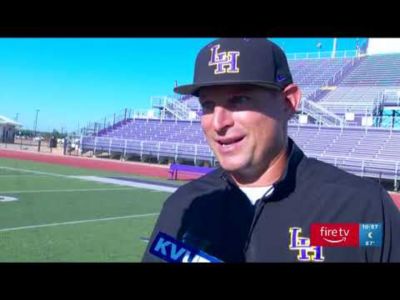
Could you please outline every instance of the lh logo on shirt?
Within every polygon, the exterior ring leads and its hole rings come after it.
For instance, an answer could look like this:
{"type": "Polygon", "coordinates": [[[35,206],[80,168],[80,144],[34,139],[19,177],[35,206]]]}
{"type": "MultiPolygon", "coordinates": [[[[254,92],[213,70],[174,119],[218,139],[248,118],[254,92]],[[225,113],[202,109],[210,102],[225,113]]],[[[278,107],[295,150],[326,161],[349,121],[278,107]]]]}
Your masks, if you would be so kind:
{"type": "Polygon", "coordinates": [[[323,246],[311,246],[310,242],[310,238],[300,236],[302,229],[299,227],[289,227],[290,240],[289,249],[291,250],[298,251],[297,260],[301,262],[322,262],[326,259],[323,255],[323,246]]]}

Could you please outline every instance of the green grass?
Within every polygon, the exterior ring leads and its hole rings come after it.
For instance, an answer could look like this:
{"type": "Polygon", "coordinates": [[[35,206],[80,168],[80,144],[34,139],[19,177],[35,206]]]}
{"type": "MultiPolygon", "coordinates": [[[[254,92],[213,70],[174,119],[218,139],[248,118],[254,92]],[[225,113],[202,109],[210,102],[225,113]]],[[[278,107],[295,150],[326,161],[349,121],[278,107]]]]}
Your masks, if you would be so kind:
{"type": "Polygon", "coordinates": [[[16,197],[19,201],[7,202],[0,202],[0,262],[7,262],[90,262],[139,262],[147,245],[140,237],[149,237],[153,228],[162,204],[169,195],[168,193],[87,181],[60,176],[41,175],[20,171],[26,169],[65,175],[127,176],[119,173],[97,171],[25,161],[6,159],[0,159],[0,195],[16,197]],[[58,224],[67,222],[82,222],[74,224],[58,224]],[[10,167],[18,170],[9,170],[1,167],[10,167]],[[118,218],[109,220],[97,220],[105,218],[118,218]],[[147,216],[143,214],[154,214],[147,216]],[[20,227],[33,226],[26,228],[20,227]]]}
{"type": "Polygon", "coordinates": [[[149,236],[156,220],[156,216],[138,219],[128,219],[90,223],[59,226],[7,232],[0,232],[0,244],[1,248],[0,261],[15,262],[139,262],[147,245],[139,238],[149,236]]]}

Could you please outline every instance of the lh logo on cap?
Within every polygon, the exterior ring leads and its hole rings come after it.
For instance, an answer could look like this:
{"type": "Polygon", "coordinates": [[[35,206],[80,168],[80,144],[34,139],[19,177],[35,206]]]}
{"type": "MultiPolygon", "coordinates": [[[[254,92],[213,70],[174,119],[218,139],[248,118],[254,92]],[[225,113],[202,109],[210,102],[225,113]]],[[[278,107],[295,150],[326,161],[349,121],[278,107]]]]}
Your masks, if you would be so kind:
{"type": "Polygon", "coordinates": [[[239,73],[238,62],[238,57],[240,56],[240,52],[238,51],[234,51],[222,52],[218,53],[218,48],[219,50],[220,46],[219,44],[214,46],[211,49],[211,57],[208,65],[211,66],[216,66],[214,73],[215,75],[229,73],[239,73]]]}

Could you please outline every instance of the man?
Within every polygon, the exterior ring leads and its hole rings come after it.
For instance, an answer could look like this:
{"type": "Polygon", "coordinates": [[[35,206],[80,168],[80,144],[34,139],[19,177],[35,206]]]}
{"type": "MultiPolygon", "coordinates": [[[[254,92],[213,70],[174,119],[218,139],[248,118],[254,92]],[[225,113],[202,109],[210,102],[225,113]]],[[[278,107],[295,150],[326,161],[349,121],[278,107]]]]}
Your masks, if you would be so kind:
{"type": "Polygon", "coordinates": [[[176,93],[197,95],[203,109],[201,124],[206,137],[220,164],[221,168],[181,187],[166,200],[155,227],[143,259],[144,263],[163,261],[149,252],[156,235],[161,232],[200,250],[225,262],[381,262],[400,261],[400,213],[385,190],[378,184],[352,175],[332,166],[314,159],[307,158],[287,134],[287,123],[295,112],[301,98],[299,87],[293,83],[285,54],[278,46],[266,39],[218,39],[203,48],[196,58],[194,84],[174,88],[176,93]],[[331,234],[324,245],[310,243],[311,226],[318,229],[313,234],[331,234]],[[361,232],[368,235],[366,242],[361,232]]]}

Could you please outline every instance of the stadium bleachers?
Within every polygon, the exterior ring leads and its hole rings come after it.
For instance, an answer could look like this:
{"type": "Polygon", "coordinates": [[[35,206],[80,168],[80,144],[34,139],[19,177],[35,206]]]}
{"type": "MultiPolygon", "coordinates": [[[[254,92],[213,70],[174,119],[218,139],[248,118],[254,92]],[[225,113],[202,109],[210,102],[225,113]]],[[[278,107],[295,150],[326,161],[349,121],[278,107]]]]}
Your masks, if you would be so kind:
{"type": "MultiPolygon", "coordinates": [[[[289,125],[289,134],[307,155],[332,164],[359,175],[387,178],[397,180],[400,176],[400,131],[377,128],[366,128],[360,127],[346,128],[334,127],[330,128],[312,125],[302,125],[289,125]]],[[[129,122],[117,130],[98,137],[84,137],[82,147],[84,151],[119,153],[123,155],[152,156],[158,159],[164,157],[169,158],[190,160],[194,162],[207,161],[214,165],[215,157],[207,144],[198,121],[187,122],[168,120],[155,120],[137,119],[129,122]]]]}
{"type": "Polygon", "coordinates": [[[392,89],[398,89],[400,84],[400,54],[387,54],[385,55],[376,55],[364,57],[340,82],[335,89],[331,91],[320,100],[320,104],[325,108],[339,115],[349,111],[359,115],[368,115],[373,114],[375,109],[382,94],[385,90],[392,89]]]}
{"type": "Polygon", "coordinates": [[[338,85],[336,89],[328,93],[325,97],[320,100],[319,104],[331,111],[337,114],[343,114],[350,111],[356,114],[361,115],[368,115],[372,113],[377,100],[379,96],[386,88],[381,86],[380,87],[372,86],[344,86],[338,85]]]}
{"type": "MultiPolygon", "coordinates": [[[[396,104],[400,98],[400,54],[388,55],[366,56],[354,63],[354,58],[337,58],[289,60],[289,65],[293,74],[294,81],[300,85],[304,97],[308,98],[325,85],[335,83],[336,86],[331,87],[319,98],[314,99],[322,107],[339,116],[343,116],[348,112],[354,112],[355,120],[347,123],[355,127],[331,127],[312,124],[301,124],[297,122],[289,124],[289,134],[308,156],[333,164],[357,175],[387,178],[397,181],[400,177],[400,132],[389,122],[385,122],[387,128],[377,128],[377,108],[382,108],[382,96],[384,91],[393,90],[389,104],[396,104]],[[371,116],[373,123],[366,127],[362,124],[364,116],[371,116]],[[339,72],[342,77],[338,77],[339,72]]],[[[159,158],[164,157],[189,160],[194,162],[205,161],[215,164],[215,158],[207,143],[198,121],[187,121],[134,118],[128,118],[100,132],[95,136],[85,136],[82,145],[84,151],[119,153],[124,156],[135,155],[142,157],[147,155],[159,158]]],[[[184,96],[179,99],[192,110],[199,112],[200,106],[196,97],[184,96]]]]}
{"type": "MultiPolygon", "coordinates": [[[[308,97],[322,86],[332,79],[335,74],[341,70],[352,61],[352,58],[326,58],[322,59],[306,59],[290,60],[288,61],[290,69],[292,73],[293,79],[301,88],[303,97],[308,97]]],[[[188,96],[184,96],[179,99],[184,103],[192,110],[199,110],[200,106],[196,97],[188,96]]]]}
{"type": "Polygon", "coordinates": [[[316,59],[294,60],[289,60],[289,65],[294,81],[298,83],[301,86],[321,86],[325,84],[334,74],[342,69],[346,65],[351,62],[352,59],[348,58],[328,58],[324,59],[316,59]]]}
{"type": "Polygon", "coordinates": [[[400,85],[400,54],[385,54],[383,55],[376,55],[366,56],[361,62],[352,72],[347,75],[341,83],[342,86],[396,86],[400,85]]]}

